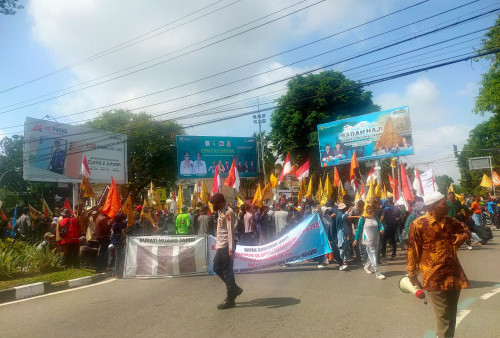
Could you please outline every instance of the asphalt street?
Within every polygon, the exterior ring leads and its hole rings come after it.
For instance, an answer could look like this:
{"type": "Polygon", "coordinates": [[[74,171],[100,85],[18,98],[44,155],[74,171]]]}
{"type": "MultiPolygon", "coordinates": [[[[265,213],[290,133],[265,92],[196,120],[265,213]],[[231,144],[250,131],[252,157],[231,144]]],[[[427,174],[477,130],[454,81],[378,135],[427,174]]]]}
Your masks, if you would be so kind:
{"type": "MultiPolygon", "coordinates": [[[[54,336],[83,337],[266,337],[435,337],[433,306],[399,291],[398,282],[405,273],[405,252],[399,251],[395,261],[385,261],[381,269],[388,279],[380,280],[365,273],[360,264],[350,264],[348,271],[339,271],[335,263],[320,271],[315,264],[306,262],[290,267],[282,267],[236,276],[237,282],[244,290],[234,309],[219,311],[215,306],[225,298],[223,283],[215,276],[200,276],[160,279],[142,279],[112,280],[88,287],[17,302],[0,305],[0,337],[50,337],[54,336]]],[[[463,317],[457,327],[456,337],[500,337],[500,284],[500,232],[494,231],[495,240],[471,251],[464,248],[459,251],[460,260],[473,287],[462,291],[459,304],[459,315],[463,317]]]]}

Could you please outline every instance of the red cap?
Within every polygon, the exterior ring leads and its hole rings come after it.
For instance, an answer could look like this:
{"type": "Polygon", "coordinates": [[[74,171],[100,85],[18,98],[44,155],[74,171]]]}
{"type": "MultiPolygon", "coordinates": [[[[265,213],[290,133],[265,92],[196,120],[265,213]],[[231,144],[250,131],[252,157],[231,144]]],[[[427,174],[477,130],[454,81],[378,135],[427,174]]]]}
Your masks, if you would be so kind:
{"type": "Polygon", "coordinates": [[[143,207],[142,205],[138,205],[136,208],[136,211],[140,211],[144,208],[143,207]]]}
{"type": "Polygon", "coordinates": [[[425,294],[423,290],[417,290],[415,294],[416,297],[420,299],[424,299],[425,298],[425,294]]]}

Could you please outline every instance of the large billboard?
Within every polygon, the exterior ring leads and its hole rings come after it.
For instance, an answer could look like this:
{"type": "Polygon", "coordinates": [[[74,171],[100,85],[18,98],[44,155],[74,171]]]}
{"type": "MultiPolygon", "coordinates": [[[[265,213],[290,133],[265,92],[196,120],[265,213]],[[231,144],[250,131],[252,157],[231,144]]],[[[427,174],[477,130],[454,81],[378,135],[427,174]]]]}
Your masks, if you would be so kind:
{"type": "Polygon", "coordinates": [[[363,115],[322,124],[317,126],[318,134],[321,166],[325,167],[340,164],[350,163],[354,151],[359,161],[409,155],[414,154],[409,111],[407,106],[363,115]]]}
{"type": "Polygon", "coordinates": [[[226,137],[204,136],[176,136],[178,178],[213,178],[216,166],[221,176],[227,176],[234,156],[240,177],[257,177],[257,154],[256,139],[251,137],[226,137]]]}
{"type": "Polygon", "coordinates": [[[24,179],[30,181],[62,182],[73,183],[80,182],[83,156],[86,156],[91,175],[90,180],[96,183],[109,183],[111,176],[120,184],[127,183],[127,139],[126,135],[119,134],[72,125],[63,124],[52,121],[27,118],[25,124],[23,161],[24,171],[24,179]]]}

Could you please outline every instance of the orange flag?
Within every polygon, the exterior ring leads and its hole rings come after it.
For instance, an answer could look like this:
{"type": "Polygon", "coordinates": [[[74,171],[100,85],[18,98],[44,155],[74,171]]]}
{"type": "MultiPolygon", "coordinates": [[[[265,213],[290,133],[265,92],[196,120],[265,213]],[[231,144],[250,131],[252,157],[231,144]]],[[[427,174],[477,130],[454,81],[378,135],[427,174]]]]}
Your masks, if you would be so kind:
{"type": "Polygon", "coordinates": [[[339,186],[340,179],[339,174],[337,170],[336,166],[334,166],[334,173],[333,182],[333,186],[339,186]]]}
{"type": "Polygon", "coordinates": [[[357,177],[356,179],[355,169],[360,167],[359,166],[356,158],[356,154],[354,151],[352,157],[351,161],[350,174],[350,178],[351,184],[354,190],[356,190],[358,186],[357,177]]]}
{"type": "Polygon", "coordinates": [[[119,193],[113,177],[111,177],[111,183],[109,191],[103,207],[103,213],[107,215],[108,217],[112,218],[117,214],[121,207],[121,202],[119,193]]]}
{"type": "Polygon", "coordinates": [[[8,220],[4,213],[2,209],[0,209],[0,212],[1,220],[8,220]]]}

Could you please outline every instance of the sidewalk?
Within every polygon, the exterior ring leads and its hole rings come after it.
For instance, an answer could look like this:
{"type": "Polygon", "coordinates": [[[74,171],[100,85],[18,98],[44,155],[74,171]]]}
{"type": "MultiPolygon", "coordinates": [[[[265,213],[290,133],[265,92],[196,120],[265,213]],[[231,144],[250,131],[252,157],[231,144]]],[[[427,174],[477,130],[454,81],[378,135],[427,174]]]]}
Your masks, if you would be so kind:
{"type": "Polygon", "coordinates": [[[100,273],[90,276],[83,277],[64,281],[54,282],[41,282],[10,288],[11,289],[0,290],[0,304],[8,302],[54,292],[96,283],[110,277],[110,271],[105,273],[100,273]]]}

